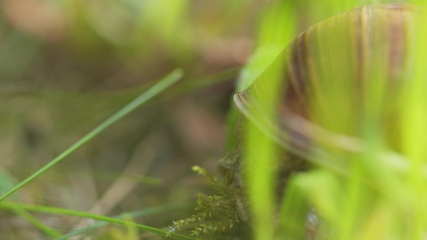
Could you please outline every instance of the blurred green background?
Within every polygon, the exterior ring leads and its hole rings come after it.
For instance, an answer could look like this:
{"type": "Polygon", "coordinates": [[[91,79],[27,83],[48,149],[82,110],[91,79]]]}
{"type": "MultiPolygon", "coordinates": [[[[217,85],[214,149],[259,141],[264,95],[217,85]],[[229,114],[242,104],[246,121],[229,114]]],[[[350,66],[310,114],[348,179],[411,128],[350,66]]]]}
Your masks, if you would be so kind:
{"type": "MultiPolygon", "coordinates": [[[[155,227],[167,227],[172,221],[191,214],[196,196],[206,185],[206,180],[190,170],[195,163],[213,170],[216,162],[225,152],[225,140],[228,129],[225,121],[238,70],[243,65],[253,49],[257,23],[269,1],[255,1],[117,0],[85,1],[1,0],[0,31],[0,154],[0,193],[5,192],[37,170],[150,86],[158,79],[178,67],[184,69],[185,77],[181,82],[165,92],[158,98],[116,124],[59,164],[13,195],[9,200],[30,204],[53,206],[108,215],[113,215],[154,206],[189,202],[192,206],[186,211],[177,211],[137,221],[155,227]]],[[[46,239],[46,235],[23,216],[9,211],[0,211],[0,239],[46,239]]],[[[81,223],[81,219],[57,215],[33,214],[37,219],[56,230],[67,232],[81,223]]],[[[155,238],[151,234],[146,239],[155,238]]]]}
{"type": "MultiPolygon", "coordinates": [[[[0,194],[4,192],[37,170],[150,86],[158,79],[179,67],[185,71],[184,79],[151,102],[120,121],[59,164],[13,195],[10,199],[29,204],[45,205],[109,215],[114,215],[138,209],[186,202],[193,203],[198,192],[208,191],[206,180],[191,171],[191,166],[200,165],[213,171],[216,161],[233,145],[226,140],[233,135],[233,125],[227,125],[227,116],[239,71],[259,44],[264,44],[266,35],[276,33],[263,31],[262,23],[279,0],[218,0],[214,1],[160,0],[1,0],[0,9],[0,194]]],[[[332,1],[294,1],[295,34],[317,22],[348,8],[366,3],[393,2],[389,1],[354,1],[342,6],[330,5],[332,1]]],[[[9,211],[0,211],[0,239],[47,239],[45,235],[23,216],[9,211]]],[[[37,218],[54,229],[65,232],[82,223],[80,219],[65,216],[36,214],[37,218]]],[[[162,215],[137,220],[145,224],[161,228],[170,225],[172,220],[187,216],[188,212],[176,210],[162,215]]],[[[273,29],[279,29],[288,22],[273,22],[273,29]]],[[[155,239],[152,235],[141,235],[140,239],[155,239]]],[[[117,233],[107,228],[103,234],[117,233]]],[[[288,42],[280,42],[284,47],[288,42]]]]}

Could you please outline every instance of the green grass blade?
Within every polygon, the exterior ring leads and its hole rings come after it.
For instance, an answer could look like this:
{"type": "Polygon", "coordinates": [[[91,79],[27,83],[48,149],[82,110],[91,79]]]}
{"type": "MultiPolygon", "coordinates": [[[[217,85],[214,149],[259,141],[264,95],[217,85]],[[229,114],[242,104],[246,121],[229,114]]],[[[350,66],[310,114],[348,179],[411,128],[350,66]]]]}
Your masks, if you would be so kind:
{"type": "MultiPolygon", "coordinates": [[[[171,205],[159,206],[145,209],[133,212],[120,214],[119,216],[114,216],[113,218],[119,219],[123,219],[125,217],[123,216],[134,218],[144,216],[153,215],[155,214],[168,212],[173,210],[182,209],[188,209],[194,206],[187,204],[185,205],[171,205]]],[[[71,237],[80,235],[93,230],[98,229],[105,226],[109,224],[108,222],[103,221],[99,221],[87,227],[73,231],[61,236],[61,237],[54,239],[57,240],[63,240],[68,239],[71,237]]]]}
{"type": "MultiPolygon", "coordinates": [[[[295,18],[294,13],[294,4],[287,2],[277,2],[270,6],[260,27],[258,39],[257,58],[252,58],[249,64],[242,72],[239,84],[244,87],[248,86],[253,79],[257,79],[253,86],[257,91],[258,100],[263,103],[261,115],[271,119],[276,119],[275,110],[279,101],[280,90],[283,86],[281,80],[283,77],[283,55],[281,54],[284,48],[290,41],[293,37],[294,25],[295,18]]],[[[249,205],[251,209],[254,239],[274,239],[276,229],[273,218],[275,210],[275,179],[277,175],[277,164],[279,151],[270,139],[253,124],[249,124],[246,126],[243,143],[246,147],[243,152],[245,161],[246,172],[245,181],[249,205]]]]}
{"type": "Polygon", "coordinates": [[[179,69],[175,70],[160,81],[155,85],[143,93],[138,97],[127,105],[114,114],[78,141],[50,162],[30,176],[2,196],[0,198],[0,202],[6,198],[33,180],[58,163],[82,146],[90,140],[102,132],[116,122],[149,100],[169,87],[180,79],[183,75],[183,71],[179,69]]]}
{"type": "Polygon", "coordinates": [[[47,235],[51,237],[56,237],[54,238],[61,236],[61,233],[57,231],[43,223],[33,216],[26,211],[21,208],[17,207],[12,207],[10,210],[14,212],[21,217],[26,220],[41,231],[45,233],[47,235]]]}
{"type": "Polygon", "coordinates": [[[183,240],[198,240],[195,238],[175,233],[170,232],[160,229],[132,222],[110,217],[83,212],[66,209],[44,206],[33,205],[17,204],[19,203],[2,202],[0,204],[0,208],[7,208],[5,209],[17,208],[25,210],[30,211],[55,214],[59,214],[79,217],[86,218],[103,221],[107,222],[111,224],[115,224],[126,227],[127,226],[133,226],[137,227],[142,230],[160,235],[169,237],[174,239],[183,240]]]}

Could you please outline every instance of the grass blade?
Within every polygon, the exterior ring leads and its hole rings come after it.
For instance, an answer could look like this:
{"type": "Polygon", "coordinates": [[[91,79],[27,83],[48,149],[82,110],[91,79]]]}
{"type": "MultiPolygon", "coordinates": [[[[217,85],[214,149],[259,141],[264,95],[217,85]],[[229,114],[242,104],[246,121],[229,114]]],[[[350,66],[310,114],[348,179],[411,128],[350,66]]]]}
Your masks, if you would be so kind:
{"type": "Polygon", "coordinates": [[[50,162],[27,178],[17,185],[12,189],[0,197],[0,201],[5,199],[12,194],[36,178],[71,154],[90,140],[102,132],[116,122],[140,106],[160,93],[179,80],[183,75],[183,71],[179,69],[175,70],[160,81],[155,85],[143,93],[134,100],[114,114],[74,144],[67,149],[54,159],[50,162]]]}
{"type": "Polygon", "coordinates": [[[123,226],[133,226],[137,227],[142,230],[160,235],[169,237],[174,239],[185,240],[198,240],[195,238],[179,234],[173,233],[160,229],[132,222],[110,217],[83,212],[66,209],[45,206],[29,205],[6,202],[0,203],[0,208],[17,208],[29,211],[40,212],[45,213],[60,214],[72,216],[88,218],[107,222],[111,224],[115,224],[123,226]]]}
{"type": "MultiPolygon", "coordinates": [[[[134,218],[144,216],[148,216],[163,213],[169,212],[173,210],[184,209],[189,209],[194,206],[187,204],[183,205],[173,205],[159,206],[148,208],[133,212],[128,213],[124,213],[114,217],[112,218],[122,219],[125,217],[129,217],[134,218]]],[[[83,234],[90,231],[101,228],[109,224],[108,222],[103,221],[99,221],[87,227],[73,231],[61,236],[61,237],[54,239],[57,240],[63,240],[68,239],[71,237],[83,234]]]]}

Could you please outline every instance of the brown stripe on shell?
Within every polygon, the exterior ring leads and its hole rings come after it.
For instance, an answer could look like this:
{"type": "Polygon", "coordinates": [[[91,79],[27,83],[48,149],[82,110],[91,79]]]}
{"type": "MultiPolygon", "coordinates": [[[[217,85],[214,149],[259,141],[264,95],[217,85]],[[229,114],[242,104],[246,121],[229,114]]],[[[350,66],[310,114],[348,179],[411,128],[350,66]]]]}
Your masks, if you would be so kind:
{"type": "MultiPolygon", "coordinates": [[[[366,49],[368,41],[368,35],[365,33],[367,28],[367,20],[368,22],[367,16],[362,13],[363,9],[364,8],[359,8],[360,13],[359,14],[355,14],[356,19],[355,23],[356,25],[355,29],[356,43],[356,48],[359,49],[366,49]]],[[[364,59],[366,59],[366,52],[364,51],[356,51],[356,63],[357,67],[356,74],[357,74],[356,78],[358,79],[362,79],[366,76],[362,75],[366,72],[365,63],[364,59]]],[[[361,89],[363,84],[360,80],[356,84],[359,89],[361,89]]]]}
{"type": "Polygon", "coordinates": [[[393,13],[400,17],[394,19],[397,20],[390,23],[388,31],[389,35],[389,43],[390,41],[389,50],[390,54],[389,59],[390,59],[389,64],[389,68],[390,80],[394,81],[402,76],[404,70],[400,67],[405,65],[405,55],[406,49],[397,47],[400,46],[406,46],[405,36],[406,36],[403,26],[408,24],[408,20],[403,16],[403,12],[404,8],[400,7],[400,8],[395,7],[393,9],[393,13]]]}
{"type": "Polygon", "coordinates": [[[283,96],[283,100],[285,104],[281,107],[286,107],[286,110],[291,110],[296,113],[301,115],[305,115],[305,111],[306,93],[305,89],[307,77],[306,67],[306,63],[307,55],[306,56],[307,49],[306,34],[304,33],[299,35],[297,39],[292,43],[290,50],[286,59],[291,59],[287,62],[288,76],[288,85],[283,96]]]}

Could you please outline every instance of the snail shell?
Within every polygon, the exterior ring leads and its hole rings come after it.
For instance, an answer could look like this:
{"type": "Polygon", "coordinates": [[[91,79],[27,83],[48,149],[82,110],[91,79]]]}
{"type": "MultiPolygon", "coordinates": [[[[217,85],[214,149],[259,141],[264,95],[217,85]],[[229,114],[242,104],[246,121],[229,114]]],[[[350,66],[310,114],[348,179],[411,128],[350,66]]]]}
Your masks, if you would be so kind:
{"type": "MultiPolygon", "coordinates": [[[[283,83],[277,121],[266,118],[262,111],[263,102],[259,100],[260,93],[274,91],[271,86],[270,79],[261,77],[246,90],[233,96],[235,103],[244,116],[259,127],[264,129],[277,143],[285,148],[287,155],[280,174],[286,180],[293,171],[306,169],[310,162],[317,162],[309,157],[313,151],[332,145],[335,147],[353,150],[360,147],[357,141],[351,142],[360,135],[360,122],[366,109],[371,107],[365,98],[368,91],[374,91],[377,85],[386,85],[387,92],[381,93],[381,100],[388,99],[393,100],[393,96],[397,96],[402,80],[409,77],[411,62],[411,57],[408,47],[414,39],[414,15],[418,11],[415,6],[406,4],[388,4],[359,7],[333,17],[311,27],[296,38],[284,51],[281,56],[285,62],[283,83]],[[343,126],[336,126],[329,118],[339,118],[339,122],[343,122],[343,126]],[[333,112],[335,109],[345,109],[342,113],[333,112]],[[332,136],[318,133],[340,133],[332,136]],[[355,136],[342,139],[338,136],[355,136]],[[377,78],[386,80],[373,81],[377,78]],[[324,105],[333,103],[337,106],[324,105]],[[327,116],[320,119],[316,116],[327,116]],[[377,68],[383,69],[378,73],[377,68]]],[[[243,189],[244,180],[240,150],[243,146],[238,146],[218,162],[217,168],[224,172],[232,172],[234,178],[231,184],[235,189],[237,210],[243,221],[250,221],[243,189]]],[[[393,116],[393,111],[378,105],[379,126],[389,128],[389,118],[393,116]]],[[[241,122],[235,128],[242,129],[241,122]]]]}

